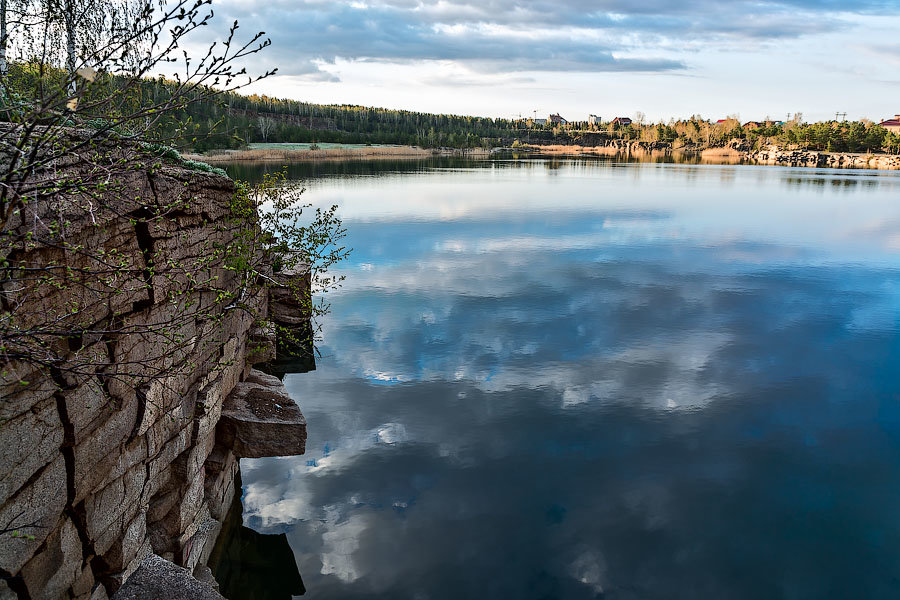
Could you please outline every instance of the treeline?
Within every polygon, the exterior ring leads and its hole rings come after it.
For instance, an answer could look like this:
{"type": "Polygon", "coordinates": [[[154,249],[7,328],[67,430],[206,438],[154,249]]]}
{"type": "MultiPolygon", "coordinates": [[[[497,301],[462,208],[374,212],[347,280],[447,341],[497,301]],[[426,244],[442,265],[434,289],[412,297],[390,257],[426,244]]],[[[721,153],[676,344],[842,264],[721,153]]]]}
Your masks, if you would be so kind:
{"type": "MultiPolygon", "coordinates": [[[[741,123],[736,118],[715,122],[696,115],[691,118],[660,123],[633,122],[627,125],[611,122],[592,124],[577,122],[562,124],[537,124],[531,119],[512,120],[426,113],[351,105],[324,105],[252,95],[227,94],[217,107],[200,104],[188,108],[194,124],[213,124],[221,117],[233,144],[260,142],[318,142],[390,144],[404,144],[424,147],[485,148],[527,143],[546,144],[576,144],[589,137],[596,143],[617,140],[665,143],[674,148],[699,149],[724,146],[739,139],[747,149],[757,149],[770,144],[791,145],[811,150],[841,152],[900,152],[900,137],[869,121],[805,123],[799,118],[786,122],[741,123]]],[[[195,143],[196,149],[225,147],[219,134],[195,143]]]]}
{"type": "MultiPolygon", "coordinates": [[[[641,115],[628,124],[611,121],[597,123],[571,122],[562,124],[538,123],[531,119],[501,119],[428,113],[351,105],[324,105],[259,95],[221,94],[211,97],[198,89],[196,101],[180,104],[158,119],[152,130],[159,140],[185,150],[200,152],[215,149],[233,149],[260,142],[383,144],[462,148],[509,146],[527,143],[601,145],[614,140],[660,143],[675,149],[696,150],[737,144],[750,151],[771,144],[822,151],[900,153],[900,137],[869,121],[804,123],[800,115],[787,122],[742,123],[735,117],[714,122],[699,116],[659,123],[644,123],[641,115]]],[[[8,108],[10,96],[25,102],[50,81],[65,77],[46,66],[17,63],[10,65],[5,112],[0,108],[0,120],[15,118],[8,108]]],[[[129,93],[127,104],[119,108],[123,114],[160,102],[173,95],[179,84],[168,79],[145,79],[129,93]]],[[[85,111],[72,113],[84,121],[90,121],[90,98],[80,98],[85,111]]],[[[116,87],[116,78],[109,77],[104,86],[116,87]]],[[[103,94],[103,86],[92,87],[94,96],[103,94]]]]}
{"type": "MultiPolygon", "coordinates": [[[[153,129],[157,138],[182,150],[203,151],[213,149],[239,148],[255,142],[320,142],[366,144],[396,144],[429,147],[493,147],[520,137],[531,139],[528,131],[519,131],[521,124],[511,120],[425,113],[350,105],[324,105],[253,95],[247,96],[236,93],[223,93],[210,98],[206,87],[187,94],[187,102],[181,102],[163,115],[146,115],[157,120],[153,129]]],[[[9,68],[0,111],[0,120],[16,120],[16,104],[25,105],[31,99],[44,95],[48,86],[61,86],[66,78],[65,72],[46,64],[12,63],[9,68]]],[[[127,102],[118,109],[123,114],[132,114],[143,105],[154,105],[173,95],[178,88],[177,82],[160,77],[143,79],[138,86],[132,83],[127,102]]],[[[78,109],[72,112],[73,122],[89,123],[95,115],[91,114],[91,104],[120,83],[113,77],[107,77],[105,81],[93,84],[89,93],[79,97],[78,109]]],[[[553,138],[553,132],[533,132],[534,139],[545,140],[553,138]]]]}
{"type": "MultiPolygon", "coordinates": [[[[222,98],[229,115],[229,127],[247,142],[313,142],[403,144],[425,147],[489,147],[501,145],[503,141],[519,137],[519,124],[513,120],[426,113],[351,105],[322,105],[255,95],[247,96],[231,94],[222,98]]],[[[540,135],[540,139],[550,139],[552,132],[540,135]]]]}
{"type": "Polygon", "coordinates": [[[634,122],[625,126],[609,123],[587,125],[576,123],[564,125],[560,128],[571,136],[584,135],[584,132],[595,132],[610,139],[671,143],[673,148],[701,149],[729,145],[740,145],[748,149],[758,149],[771,144],[828,152],[877,152],[900,153],[900,136],[871,121],[830,121],[811,123],[803,122],[802,117],[785,122],[764,121],[741,123],[736,117],[713,122],[696,115],[688,119],[658,123],[645,124],[634,122]]]}
{"type": "Polygon", "coordinates": [[[779,135],[778,140],[786,144],[797,144],[803,147],[822,151],[845,152],[866,152],[881,151],[900,154],[900,136],[875,123],[865,121],[843,122],[830,121],[810,124],[802,124],[784,129],[779,135]]]}

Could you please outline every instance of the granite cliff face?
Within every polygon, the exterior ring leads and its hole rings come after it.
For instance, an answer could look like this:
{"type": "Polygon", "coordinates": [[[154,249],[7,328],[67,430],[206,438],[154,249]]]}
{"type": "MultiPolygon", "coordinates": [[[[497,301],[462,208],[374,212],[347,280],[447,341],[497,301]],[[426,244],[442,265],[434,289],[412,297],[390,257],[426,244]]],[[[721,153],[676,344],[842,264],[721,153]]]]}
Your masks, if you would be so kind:
{"type": "MultiPolygon", "coordinates": [[[[3,533],[0,542],[0,598],[97,600],[111,597],[143,561],[158,566],[158,556],[190,572],[202,571],[233,499],[239,457],[304,453],[305,419],[277,380],[252,368],[275,357],[274,329],[259,326],[258,317],[274,312],[302,322],[296,306],[283,306],[283,295],[260,286],[242,300],[242,310],[221,306],[179,323],[177,356],[160,355],[153,339],[123,335],[114,340],[79,340],[71,352],[83,352],[94,342],[115,364],[146,363],[167,374],[141,390],[101,383],[107,381],[91,372],[71,375],[40,371],[21,373],[22,365],[6,364],[0,390],[0,527],[21,534],[3,533]]],[[[165,275],[170,260],[190,265],[193,260],[222,285],[237,285],[234,274],[219,258],[211,261],[204,249],[210,239],[226,247],[242,232],[242,224],[225,225],[235,185],[226,177],[168,166],[152,170],[134,170],[118,198],[122,214],[135,214],[127,204],[139,203],[142,210],[176,196],[184,200],[170,220],[144,221],[122,218],[99,228],[87,221],[69,230],[80,244],[113,249],[129,263],[141,263],[152,252],[155,269],[145,285],[134,286],[115,307],[99,302],[93,319],[129,323],[164,322],[175,309],[164,292],[176,280],[165,275]]],[[[43,295],[40,305],[19,307],[23,319],[66,302],[67,289],[43,295]]],[[[210,303],[209,293],[198,288],[185,302],[210,303]]],[[[47,257],[37,255],[24,257],[36,265],[47,257]]],[[[75,265],[78,257],[62,257],[75,265]]]]}

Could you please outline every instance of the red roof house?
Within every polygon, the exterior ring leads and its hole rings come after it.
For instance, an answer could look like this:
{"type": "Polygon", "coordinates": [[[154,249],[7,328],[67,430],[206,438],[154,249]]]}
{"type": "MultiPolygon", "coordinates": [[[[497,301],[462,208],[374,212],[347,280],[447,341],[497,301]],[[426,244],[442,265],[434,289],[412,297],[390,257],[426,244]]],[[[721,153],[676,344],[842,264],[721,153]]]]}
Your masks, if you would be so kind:
{"type": "Polygon", "coordinates": [[[889,131],[896,134],[900,135],[900,114],[896,114],[893,119],[889,119],[881,122],[880,125],[889,131]]]}

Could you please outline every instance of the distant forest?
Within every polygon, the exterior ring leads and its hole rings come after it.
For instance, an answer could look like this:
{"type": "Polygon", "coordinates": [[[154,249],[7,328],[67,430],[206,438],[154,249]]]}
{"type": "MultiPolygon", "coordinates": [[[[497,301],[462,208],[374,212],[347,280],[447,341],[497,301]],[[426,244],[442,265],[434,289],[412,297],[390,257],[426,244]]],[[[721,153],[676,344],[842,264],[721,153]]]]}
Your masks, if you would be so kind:
{"type": "Polygon", "coordinates": [[[463,148],[508,146],[526,144],[567,144],[600,145],[610,140],[661,142],[676,148],[695,149],[722,146],[735,139],[745,140],[750,149],[771,143],[793,144],[812,150],[842,152],[900,152],[900,137],[869,121],[834,121],[806,123],[799,117],[787,122],[766,121],[748,124],[733,118],[713,122],[698,115],[665,123],[645,123],[636,119],[626,125],[615,123],[613,118],[599,123],[569,122],[564,124],[538,123],[531,119],[502,119],[427,113],[352,105],[325,105],[254,95],[229,94],[222,96],[220,105],[195,105],[189,108],[190,115],[200,131],[203,122],[212,123],[222,117],[231,141],[220,135],[209,138],[199,137],[195,149],[232,148],[251,142],[323,142],[365,144],[405,144],[427,148],[440,147],[463,148]]]}
{"type": "MultiPolygon", "coordinates": [[[[199,152],[217,149],[236,149],[255,142],[386,144],[458,148],[518,146],[524,144],[558,144],[603,145],[615,140],[641,142],[691,150],[734,145],[736,139],[750,150],[774,143],[821,151],[900,153],[900,137],[869,121],[833,121],[806,123],[799,114],[787,122],[768,121],[743,123],[735,117],[714,121],[695,115],[690,118],[650,124],[638,113],[627,124],[611,118],[599,122],[537,123],[531,119],[503,119],[427,113],[352,105],[324,105],[265,96],[224,93],[191,103],[168,114],[156,127],[157,139],[180,149],[199,152]]],[[[11,65],[8,80],[12,89],[7,91],[12,98],[31,96],[47,75],[46,66],[38,76],[38,69],[22,63],[11,65]]],[[[146,79],[132,100],[131,109],[167,98],[177,84],[173,80],[146,79]]],[[[0,110],[0,119],[15,120],[15,112],[8,108],[15,103],[7,100],[6,112],[0,110]]],[[[76,118],[90,125],[90,115],[81,113],[76,118]]],[[[110,78],[107,85],[116,86],[115,78],[110,78]]]]}
{"type": "Polygon", "coordinates": [[[900,137],[869,121],[834,121],[806,123],[800,117],[787,122],[764,121],[747,125],[734,118],[715,123],[700,116],[660,123],[646,123],[636,120],[624,125],[608,120],[593,124],[582,122],[536,124],[532,119],[515,120],[426,113],[351,105],[325,105],[253,95],[226,94],[219,98],[220,102],[191,105],[187,111],[196,129],[195,150],[239,147],[250,142],[324,142],[366,144],[404,144],[424,147],[485,148],[526,144],[571,144],[600,145],[610,140],[661,142],[676,148],[695,149],[723,146],[735,139],[745,140],[750,149],[772,143],[793,144],[812,150],[842,152],[900,152],[900,137]],[[221,118],[223,126],[218,134],[206,135],[221,118]]]}

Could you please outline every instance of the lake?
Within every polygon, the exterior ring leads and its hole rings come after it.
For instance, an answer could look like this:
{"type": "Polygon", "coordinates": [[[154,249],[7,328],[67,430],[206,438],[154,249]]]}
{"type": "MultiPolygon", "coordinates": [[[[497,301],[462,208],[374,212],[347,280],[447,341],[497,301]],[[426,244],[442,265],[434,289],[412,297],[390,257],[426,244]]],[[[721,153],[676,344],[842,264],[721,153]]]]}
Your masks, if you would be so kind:
{"type": "MultiPolygon", "coordinates": [[[[325,321],[316,372],[286,375],[285,384],[309,420],[306,456],[242,461],[244,524],[260,533],[286,533],[310,599],[453,599],[468,598],[753,599],[900,598],[900,173],[576,160],[442,160],[292,164],[289,175],[305,183],[308,202],[339,205],[354,252],[340,271],[348,276],[325,321]]],[[[257,178],[263,166],[230,166],[236,177],[257,178]]],[[[277,576],[258,583],[278,589],[277,576]]]]}

